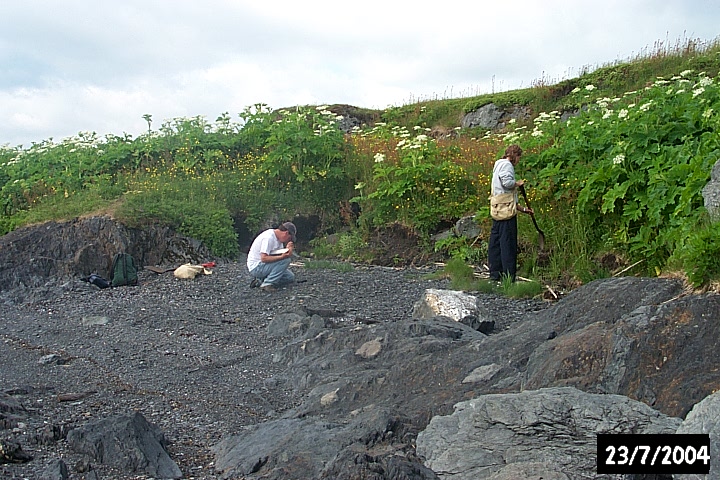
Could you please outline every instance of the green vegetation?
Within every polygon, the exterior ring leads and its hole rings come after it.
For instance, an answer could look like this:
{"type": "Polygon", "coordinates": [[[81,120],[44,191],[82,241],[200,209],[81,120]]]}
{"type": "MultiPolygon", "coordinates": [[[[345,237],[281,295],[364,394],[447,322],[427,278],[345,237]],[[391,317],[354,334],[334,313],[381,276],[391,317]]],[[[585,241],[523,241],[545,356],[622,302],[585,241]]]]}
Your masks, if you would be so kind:
{"type": "Polygon", "coordinates": [[[538,294],[543,283],[570,287],[615,273],[596,259],[611,254],[634,266],[627,274],[657,275],[680,269],[696,287],[720,279],[720,227],[709,220],[700,194],[720,153],[717,131],[720,120],[720,45],[690,41],[671,47],[660,45],[630,61],[585,71],[579,77],[555,83],[544,79],[525,89],[464,98],[424,101],[376,112],[345,106],[303,106],[274,112],[261,103],[242,111],[237,122],[227,113],[210,123],[201,117],[173,119],[152,131],[152,115],[145,114],[149,132],[138,137],[83,133],[55,144],[49,139],[26,148],[0,147],[0,235],[27,224],[104,212],[135,226],[159,222],[205,242],[218,256],[234,257],[237,253],[236,222],[242,221],[254,232],[269,218],[291,218],[297,214],[318,214],[322,221],[322,234],[312,243],[316,257],[362,262],[373,258],[368,241],[375,229],[398,223],[420,234],[430,251],[442,252],[453,260],[452,284],[463,289],[499,288],[509,295],[538,294]],[[484,262],[490,225],[487,202],[493,160],[511,143],[518,143],[525,152],[517,171],[526,179],[531,202],[546,238],[545,250],[538,250],[536,231],[527,217],[520,216],[520,275],[540,281],[514,285],[484,285],[459,267],[484,262]],[[533,115],[528,121],[510,122],[504,131],[494,133],[458,127],[464,114],[490,102],[500,107],[526,106],[533,115]],[[482,234],[476,239],[453,237],[431,243],[430,237],[462,216],[475,214],[482,234]],[[359,116],[368,123],[347,134],[338,127],[344,113],[359,116]],[[357,222],[346,215],[350,201],[363,207],[357,222]],[[331,232],[339,232],[333,243],[323,240],[331,232]],[[560,121],[561,113],[571,113],[570,121],[560,121]]]}

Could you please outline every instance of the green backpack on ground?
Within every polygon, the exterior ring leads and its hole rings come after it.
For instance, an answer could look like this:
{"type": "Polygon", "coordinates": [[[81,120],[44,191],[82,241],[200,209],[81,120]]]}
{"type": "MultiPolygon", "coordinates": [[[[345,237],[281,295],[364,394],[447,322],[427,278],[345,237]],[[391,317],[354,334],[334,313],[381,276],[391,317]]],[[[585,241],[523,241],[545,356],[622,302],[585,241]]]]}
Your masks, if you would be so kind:
{"type": "Polygon", "coordinates": [[[114,256],[111,271],[111,286],[113,287],[129,285],[138,285],[138,277],[136,264],[132,256],[126,253],[119,253],[114,256]]]}

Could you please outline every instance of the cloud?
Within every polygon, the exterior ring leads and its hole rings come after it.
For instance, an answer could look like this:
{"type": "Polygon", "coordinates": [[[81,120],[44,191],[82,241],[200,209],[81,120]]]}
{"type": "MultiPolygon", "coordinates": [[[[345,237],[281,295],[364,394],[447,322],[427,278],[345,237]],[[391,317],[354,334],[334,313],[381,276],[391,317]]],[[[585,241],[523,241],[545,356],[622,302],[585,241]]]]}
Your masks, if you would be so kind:
{"type": "Polygon", "coordinates": [[[28,145],[52,137],[57,140],[84,131],[139,135],[148,127],[141,115],[152,114],[154,128],[174,117],[204,115],[211,121],[225,111],[235,118],[247,106],[261,102],[276,108],[300,104],[345,103],[368,108],[383,108],[423,99],[465,96],[526,87],[539,80],[557,81],[577,75],[586,65],[593,68],[652,50],[656,41],[671,43],[681,37],[713,40],[720,8],[711,1],[636,0],[595,2],[509,0],[495,3],[449,0],[426,8],[414,2],[369,0],[357,5],[325,0],[310,1],[170,0],[111,2],[28,0],[2,3],[0,11],[0,143],[28,145]]]}

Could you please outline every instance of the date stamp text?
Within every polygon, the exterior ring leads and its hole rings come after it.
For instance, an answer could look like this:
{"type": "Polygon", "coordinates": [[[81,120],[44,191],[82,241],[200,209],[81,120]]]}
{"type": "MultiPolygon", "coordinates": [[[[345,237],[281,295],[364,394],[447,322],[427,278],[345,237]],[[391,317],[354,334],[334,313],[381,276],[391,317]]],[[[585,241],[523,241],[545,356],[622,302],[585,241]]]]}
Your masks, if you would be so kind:
{"type": "Polygon", "coordinates": [[[659,473],[676,474],[708,474],[710,470],[710,440],[708,434],[597,434],[597,474],[655,474],[659,473]]]}

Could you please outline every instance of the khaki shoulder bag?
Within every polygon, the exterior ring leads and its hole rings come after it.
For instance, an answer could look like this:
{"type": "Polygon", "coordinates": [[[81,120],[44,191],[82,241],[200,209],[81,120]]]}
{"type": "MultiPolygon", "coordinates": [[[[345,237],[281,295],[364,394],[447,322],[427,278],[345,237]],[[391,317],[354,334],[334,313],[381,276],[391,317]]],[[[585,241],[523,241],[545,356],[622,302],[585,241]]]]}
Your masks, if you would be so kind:
{"type": "Polygon", "coordinates": [[[495,220],[501,221],[510,219],[516,216],[517,212],[517,207],[515,198],[515,194],[513,192],[490,196],[491,213],[491,217],[495,220]]]}

